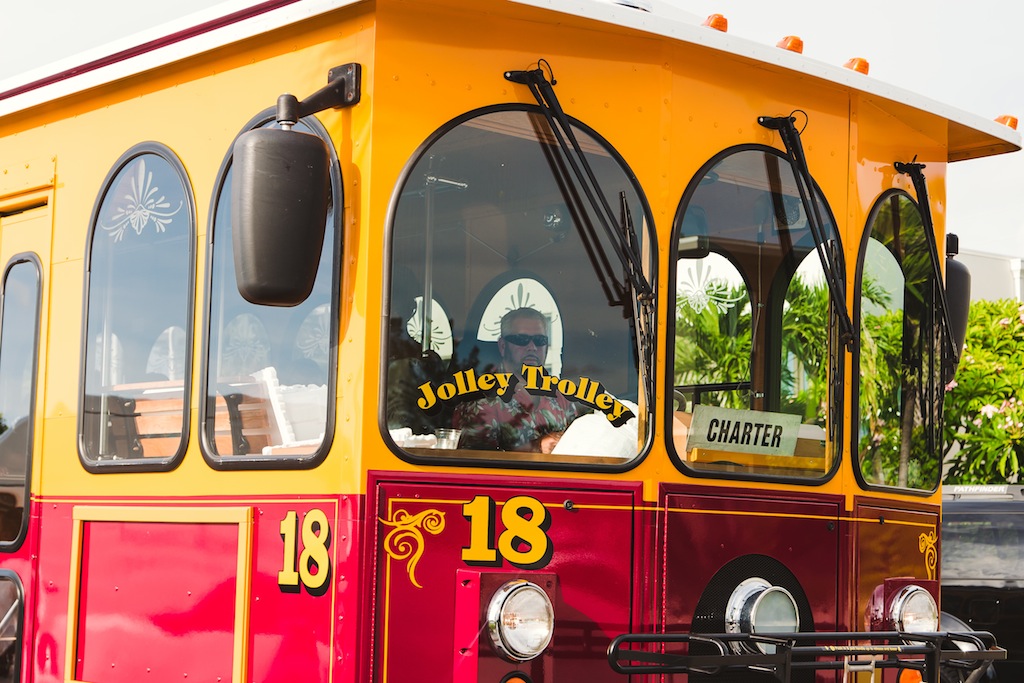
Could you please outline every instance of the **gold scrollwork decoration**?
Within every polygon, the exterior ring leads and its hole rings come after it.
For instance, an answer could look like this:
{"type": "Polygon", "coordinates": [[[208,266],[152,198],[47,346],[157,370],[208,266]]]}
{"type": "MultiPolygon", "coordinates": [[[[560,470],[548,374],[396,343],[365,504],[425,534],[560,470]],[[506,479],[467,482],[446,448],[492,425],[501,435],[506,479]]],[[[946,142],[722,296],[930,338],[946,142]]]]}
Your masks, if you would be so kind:
{"type": "Polygon", "coordinates": [[[933,528],[929,533],[921,533],[919,537],[919,550],[924,556],[928,579],[933,581],[936,577],[936,570],[938,557],[937,552],[937,547],[938,537],[936,532],[933,528]]]}
{"type": "Polygon", "coordinates": [[[412,515],[405,510],[395,510],[391,520],[378,519],[383,524],[392,528],[384,538],[384,550],[391,559],[398,561],[408,560],[406,567],[411,583],[418,588],[422,588],[415,576],[415,570],[424,550],[424,531],[435,536],[445,529],[445,513],[434,509],[429,509],[412,515]]]}

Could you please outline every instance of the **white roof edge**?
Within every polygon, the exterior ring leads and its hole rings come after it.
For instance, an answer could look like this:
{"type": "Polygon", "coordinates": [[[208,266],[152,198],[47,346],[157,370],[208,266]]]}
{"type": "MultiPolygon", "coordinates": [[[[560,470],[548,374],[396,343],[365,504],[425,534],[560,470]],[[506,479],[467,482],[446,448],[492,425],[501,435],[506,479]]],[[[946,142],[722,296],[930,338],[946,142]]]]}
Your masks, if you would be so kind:
{"type": "MultiPolygon", "coordinates": [[[[152,69],[346,6],[363,0],[298,0],[201,33],[195,30],[210,22],[259,6],[248,0],[226,0],[211,7],[69,58],[0,82],[0,117],[49,101],[152,69]],[[173,35],[183,35],[182,39],[118,60],[118,55],[173,35]],[[76,73],[81,67],[107,61],[97,68],[76,73]]],[[[1022,144],[1020,133],[999,123],[847,69],[815,60],[802,55],[704,27],[699,17],[664,0],[508,0],[517,3],[613,24],[702,46],[784,68],[931,113],[1019,148],[1022,144]]]]}
{"type": "Polygon", "coordinates": [[[208,8],[19,75],[0,81],[0,117],[174,62],[186,57],[205,52],[358,2],[363,0],[298,0],[201,32],[201,27],[247,10],[258,10],[260,4],[249,0],[226,0],[208,8]],[[181,34],[181,39],[119,58],[119,56],[165,38],[181,34]],[[98,64],[102,65],[79,72],[83,67],[98,64]]]}
{"type": "Polygon", "coordinates": [[[513,2],[617,25],[678,40],[761,62],[778,66],[848,88],[934,114],[947,120],[994,137],[1018,148],[1022,146],[1021,134],[1008,126],[902,88],[878,80],[850,69],[825,63],[772,45],[767,45],[702,26],[702,18],[692,21],[693,14],[673,8],[666,13],[659,13],[660,6],[667,5],[663,0],[508,0],[513,2]],[[653,11],[649,12],[618,4],[622,2],[652,4],[653,11]]]}

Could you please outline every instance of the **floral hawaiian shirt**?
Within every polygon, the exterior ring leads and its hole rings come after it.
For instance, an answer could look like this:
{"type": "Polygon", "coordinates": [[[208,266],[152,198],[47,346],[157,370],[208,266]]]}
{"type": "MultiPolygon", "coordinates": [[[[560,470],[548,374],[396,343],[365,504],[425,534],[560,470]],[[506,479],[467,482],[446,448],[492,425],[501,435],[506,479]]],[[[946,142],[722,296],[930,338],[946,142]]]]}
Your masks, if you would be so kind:
{"type": "Polygon", "coordinates": [[[540,438],[548,434],[563,432],[578,414],[578,406],[557,392],[552,396],[534,396],[520,388],[507,403],[501,397],[493,396],[457,405],[453,418],[453,427],[463,430],[458,447],[467,449],[540,452],[540,438]]]}

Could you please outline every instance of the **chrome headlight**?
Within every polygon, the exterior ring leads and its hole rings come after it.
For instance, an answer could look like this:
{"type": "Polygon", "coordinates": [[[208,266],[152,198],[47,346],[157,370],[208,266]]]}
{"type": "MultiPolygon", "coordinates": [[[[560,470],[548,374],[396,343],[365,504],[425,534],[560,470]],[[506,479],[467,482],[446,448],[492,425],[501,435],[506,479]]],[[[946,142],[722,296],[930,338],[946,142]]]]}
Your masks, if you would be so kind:
{"type": "MultiPolygon", "coordinates": [[[[726,631],[731,634],[778,633],[793,633],[799,631],[799,611],[795,600],[788,590],[779,586],[775,586],[760,578],[749,578],[739,584],[733,592],[727,604],[725,619],[726,631]]],[[[759,644],[758,648],[764,652],[772,652],[774,647],[759,644]]]]}
{"type": "Polygon", "coordinates": [[[552,637],[554,622],[553,607],[546,593],[539,586],[526,580],[518,579],[504,584],[493,595],[487,608],[487,628],[495,647],[500,654],[511,661],[521,662],[536,658],[549,646],[552,637]]]}
{"type": "Polygon", "coordinates": [[[929,592],[918,585],[911,584],[905,586],[898,591],[891,602],[889,618],[897,631],[911,633],[924,633],[937,631],[939,623],[939,613],[935,600],[929,592]]]}

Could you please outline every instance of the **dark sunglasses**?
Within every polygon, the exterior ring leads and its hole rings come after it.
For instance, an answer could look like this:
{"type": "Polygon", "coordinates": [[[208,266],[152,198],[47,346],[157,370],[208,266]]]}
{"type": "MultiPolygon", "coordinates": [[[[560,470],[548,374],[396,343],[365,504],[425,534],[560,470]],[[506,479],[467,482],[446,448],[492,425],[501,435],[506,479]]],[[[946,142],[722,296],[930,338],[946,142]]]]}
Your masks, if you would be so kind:
{"type": "Polygon", "coordinates": [[[549,341],[548,336],[544,335],[512,334],[503,336],[504,340],[516,346],[525,347],[531,342],[537,347],[546,346],[549,341]]]}

